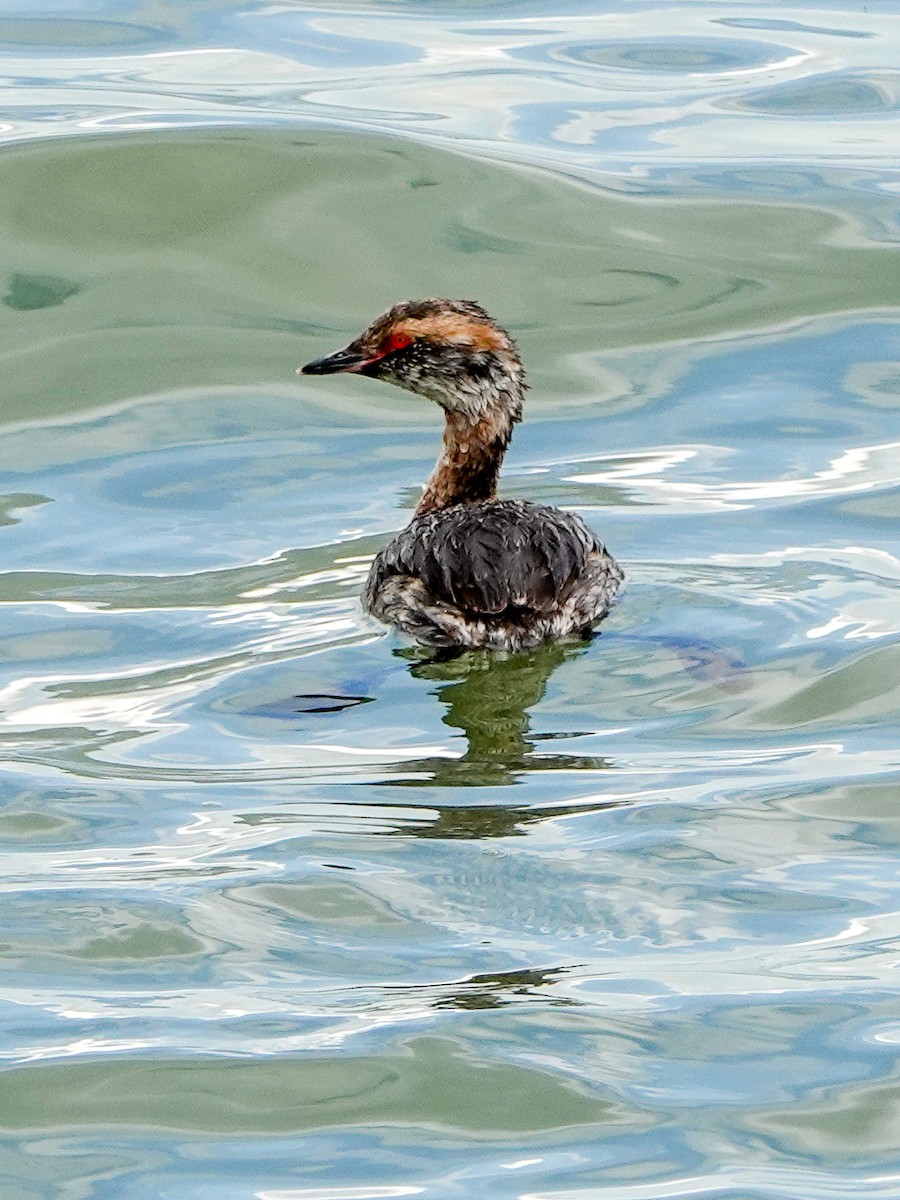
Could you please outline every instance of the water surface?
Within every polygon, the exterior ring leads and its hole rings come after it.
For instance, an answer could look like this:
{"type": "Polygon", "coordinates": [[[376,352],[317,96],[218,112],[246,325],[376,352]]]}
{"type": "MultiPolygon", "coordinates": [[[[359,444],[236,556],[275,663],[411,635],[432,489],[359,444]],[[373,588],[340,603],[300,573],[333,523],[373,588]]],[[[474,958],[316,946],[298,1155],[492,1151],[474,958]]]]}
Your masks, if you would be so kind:
{"type": "Polygon", "coordinates": [[[0,1003],[0,1180],[11,1199],[348,1200],[411,1195],[571,1200],[900,1198],[897,1110],[898,591],[900,286],[896,255],[896,12],[830,4],[608,9],[582,5],[131,6],[120,1],[90,9],[3,10],[5,148],[0,156],[0,350],[6,363],[0,419],[0,692],[3,716],[0,847],[6,980],[0,1003]],[[439,444],[439,413],[425,402],[365,379],[296,379],[294,365],[338,345],[395,298],[433,293],[477,297],[516,334],[533,384],[504,477],[505,491],[581,511],[625,565],[629,584],[595,641],[436,664],[364,616],[357,597],[371,556],[406,519],[439,444]]]}

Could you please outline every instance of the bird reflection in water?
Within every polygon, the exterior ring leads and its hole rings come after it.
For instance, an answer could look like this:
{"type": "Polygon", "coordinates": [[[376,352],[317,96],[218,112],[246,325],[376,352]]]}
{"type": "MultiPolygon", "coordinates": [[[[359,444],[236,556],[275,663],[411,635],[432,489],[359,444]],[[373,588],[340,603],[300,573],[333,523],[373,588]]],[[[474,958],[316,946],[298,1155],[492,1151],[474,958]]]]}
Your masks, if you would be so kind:
{"type": "MultiPolygon", "coordinates": [[[[431,654],[421,648],[403,648],[394,653],[410,661],[410,673],[416,678],[436,683],[434,693],[447,710],[442,723],[460,732],[467,742],[465,752],[459,757],[432,756],[396,765],[407,778],[391,782],[408,786],[478,787],[516,784],[522,774],[543,770],[607,770],[612,764],[603,757],[541,751],[541,743],[582,736],[586,733],[543,734],[532,732],[530,710],[543,699],[550,676],[563,664],[585,653],[587,641],[546,642],[534,649],[505,654],[487,651],[473,651],[449,657],[431,654]]],[[[530,813],[540,820],[547,812],[529,809],[502,809],[505,832],[527,820],[530,813]]],[[[461,825],[481,820],[477,810],[453,809],[453,820],[461,825]]],[[[465,834],[459,832],[456,836],[480,836],[478,827],[465,834]]],[[[436,828],[432,835],[443,836],[436,828]]]]}
{"type": "MultiPolygon", "coordinates": [[[[431,692],[446,709],[442,722],[465,740],[465,750],[456,756],[436,755],[384,764],[384,778],[373,786],[421,788],[469,788],[511,786],[534,772],[606,771],[616,765],[604,756],[548,751],[547,743],[588,736],[594,731],[534,732],[531,728],[531,710],[543,700],[550,677],[560,667],[587,653],[591,639],[568,639],[514,652],[435,650],[420,646],[396,648],[393,654],[407,663],[411,677],[434,684],[431,692]]],[[[585,811],[585,803],[476,804],[455,802],[443,805],[432,794],[427,807],[438,815],[428,824],[403,825],[394,832],[419,837],[472,839],[513,836],[548,818],[585,811]]],[[[326,715],[376,701],[373,696],[321,692],[296,695],[290,703],[290,713],[326,715]]],[[[621,802],[592,800],[589,806],[593,811],[620,806],[621,802]]]]}

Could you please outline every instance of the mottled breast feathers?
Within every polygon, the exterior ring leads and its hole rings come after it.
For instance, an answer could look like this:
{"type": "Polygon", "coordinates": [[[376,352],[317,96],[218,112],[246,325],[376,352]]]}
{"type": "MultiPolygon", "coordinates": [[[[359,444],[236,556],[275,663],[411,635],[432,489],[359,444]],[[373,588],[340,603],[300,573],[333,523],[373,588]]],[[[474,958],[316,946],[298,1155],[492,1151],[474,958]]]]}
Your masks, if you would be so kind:
{"type": "Polygon", "coordinates": [[[371,598],[390,575],[407,575],[420,579],[434,598],[455,605],[464,612],[492,618],[505,614],[548,614],[559,608],[582,575],[590,552],[604,552],[601,544],[578,516],[557,509],[518,500],[492,501],[462,504],[418,516],[375,558],[366,593],[371,598]]]}

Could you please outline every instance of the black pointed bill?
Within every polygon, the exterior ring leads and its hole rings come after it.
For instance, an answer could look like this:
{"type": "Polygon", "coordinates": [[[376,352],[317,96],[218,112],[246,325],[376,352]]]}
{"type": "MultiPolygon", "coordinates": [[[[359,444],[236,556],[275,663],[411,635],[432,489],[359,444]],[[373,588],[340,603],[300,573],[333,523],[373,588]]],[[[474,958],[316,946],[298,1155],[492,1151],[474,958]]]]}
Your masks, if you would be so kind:
{"type": "Polygon", "coordinates": [[[349,346],[318,359],[313,360],[298,368],[296,373],[307,375],[320,375],[334,373],[350,373],[357,372],[374,360],[370,355],[368,356],[349,346]]]}

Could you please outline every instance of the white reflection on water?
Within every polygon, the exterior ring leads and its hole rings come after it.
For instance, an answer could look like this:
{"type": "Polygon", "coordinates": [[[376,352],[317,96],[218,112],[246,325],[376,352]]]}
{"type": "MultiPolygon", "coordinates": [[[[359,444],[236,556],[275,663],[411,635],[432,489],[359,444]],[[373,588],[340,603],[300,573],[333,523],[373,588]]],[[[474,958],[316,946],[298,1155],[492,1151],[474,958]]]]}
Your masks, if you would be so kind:
{"type": "MultiPolygon", "coordinates": [[[[638,1184],[603,1184],[602,1200],[689,1200],[693,1197],[716,1196],[730,1197],[734,1193],[763,1195],[775,1187],[785,1200],[853,1200],[858,1197],[862,1200],[895,1200],[900,1174],[859,1175],[846,1173],[835,1175],[804,1166],[788,1167],[768,1165],[763,1170],[734,1164],[714,1173],[668,1179],[638,1184]]],[[[520,1200],[597,1200],[598,1194],[595,1189],[575,1187],[520,1193],[520,1200]]]]}
{"type": "Polygon", "coordinates": [[[386,1200],[407,1196],[424,1194],[426,1188],[413,1186],[395,1186],[373,1187],[364,1186],[360,1187],[325,1187],[267,1190],[255,1193],[259,1200],[386,1200]]]}
{"type": "Polygon", "coordinates": [[[850,495],[894,487],[900,484],[900,441],[873,446],[852,448],[830,461],[829,466],[809,476],[752,481],[734,480],[718,483],[680,481],[651,474],[654,469],[661,473],[679,468],[701,457],[708,461],[728,456],[729,450],[718,447],[671,447],[643,450],[638,457],[621,456],[614,464],[599,472],[580,472],[564,476],[568,482],[587,484],[620,485],[633,500],[653,502],[679,512],[725,511],[780,501],[814,500],[829,496],[850,495]]]}
{"type": "MultiPolygon", "coordinates": [[[[126,630],[127,656],[138,661],[134,666],[117,662],[115,670],[18,676],[0,688],[0,703],[7,723],[23,729],[75,728],[148,732],[171,731],[185,727],[171,717],[175,708],[232,675],[236,666],[293,657],[307,648],[360,640],[359,608],[355,603],[336,601],[329,604],[268,607],[259,603],[220,610],[157,610],[158,615],[164,613],[174,629],[247,629],[243,637],[232,633],[225,655],[152,659],[146,644],[129,641],[135,634],[126,630]],[[163,683],[152,682],[159,673],[170,677],[163,683]],[[74,697],[69,693],[75,688],[88,694],[74,697]],[[120,683],[114,692],[108,687],[113,679],[120,683]],[[102,694],[90,694],[95,684],[102,694]]],[[[136,610],[120,609],[119,618],[125,622],[136,610]]]]}
{"type": "Polygon", "coordinates": [[[174,127],[184,124],[281,122],[302,118],[375,128],[437,141],[462,140],[472,147],[536,160],[579,161],[584,168],[628,169],[664,161],[841,161],[894,163],[893,131],[876,112],[847,110],[848,88],[888,95],[890,68],[899,58],[896,21],[886,12],[828,12],[832,28],[760,19],[751,38],[710,20],[704,7],[657,8],[637,5],[634,12],[543,12],[533,15],[441,14],[440,19],[412,20],[406,12],[344,10],[336,15],[271,6],[239,13],[239,35],[232,20],[216,30],[214,14],[194,45],[142,54],[7,54],[3,65],[12,93],[6,132],[13,139],[65,132],[174,127]],[[752,110],[752,122],[728,109],[752,110]]]}

